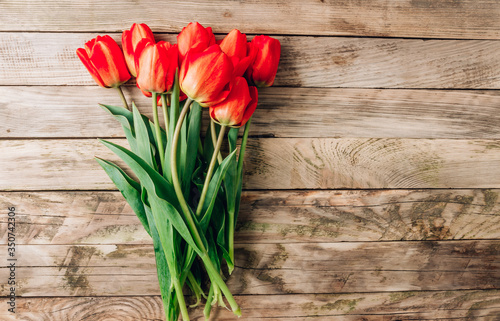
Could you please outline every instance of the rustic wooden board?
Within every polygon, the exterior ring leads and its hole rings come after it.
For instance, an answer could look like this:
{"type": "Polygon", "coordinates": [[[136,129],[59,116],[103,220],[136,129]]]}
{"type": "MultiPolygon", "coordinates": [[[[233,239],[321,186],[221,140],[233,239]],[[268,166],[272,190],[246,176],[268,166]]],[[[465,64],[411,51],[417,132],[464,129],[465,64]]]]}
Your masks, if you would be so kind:
{"type": "MultiPolygon", "coordinates": [[[[295,243],[283,244],[241,244],[236,246],[236,269],[228,280],[228,285],[235,294],[312,294],[343,293],[392,291],[498,289],[500,285],[500,240],[483,240],[479,241],[436,241],[390,242],[295,243]]],[[[152,245],[69,245],[18,245],[16,266],[17,296],[155,295],[159,292],[152,245]]],[[[0,257],[6,261],[6,245],[1,245],[0,257]]],[[[0,295],[8,295],[8,286],[1,284],[0,295]]],[[[7,269],[0,269],[1,276],[7,279],[7,269]]]]}
{"type": "MultiPolygon", "coordinates": [[[[498,140],[396,139],[277,138],[251,138],[248,145],[245,187],[249,189],[298,189],[417,188],[500,188],[500,144],[498,140]]],[[[94,159],[94,155],[114,161],[118,159],[115,155],[95,139],[50,139],[46,140],[0,140],[0,190],[104,190],[115,189],[112,183],[94,159]]],[[[114,143],[127,144],[123,139],[111,139],[114,143]]],[[[123,166],[121,161],[116,163],[123,166]]]]}
{"type": "MultiPolygon", "coordinates": [[[[236,242],[241,243],[274,243],[359,241],[433,240],[474,239],[500,239],[500,190],[355,190],[345,191],[244,191],[237,227],[236,242]]],[[[0,208],[16,207],[16,239],[19,244],[151,244],[151,240],[130,208],[119,192],[0,192],[0,208]]],[[[0,223],[0,244],[7,244],[7,222],[3,218],[0,223]]]]}
{"type": "MultiPolygon", "coordinates": [[[[342,320],[388,320],[432,320],[448,318],[458,320],[489,318],[483,320],[493,320],[500,312],[500,294],[498,290],[488,291],[451,291],[372,293],[345,294],[281,295],[235,296],[242,309],[243,315],[239,320],[284,320],[289,321],[314,317],[314,320],[329,320],[333,317],[342,317],[342,320]]],[[[18,311],[15,318],[4,309],[0,310],[0,317],[5,321],[56,321],[79,320],[109,320],[132,321],[165,320],[160,296],[125,296],[123,297],[90,297],[18,298],[18,311]]],[[[232,321],[236,319],[231,312],[221,308],[214,310],[212,320],[232,321]]],[[[189,309],[193,320],[203,320],[202,310],[198,309],[189,309]]],[[[0,298],[0,305],[5,306],[6,298],[0,298]]]]}
{"type": "Polygon", "coordinates": [[[166,3],[158,0],[145,3],[125,1],[101,1],[93,0],[82,3],[75,0],[66,2],[62,7],[58,1],[37,0],[26,3],[13,0],[4,0],[0,6],[1,31],[117,31],[129,28],[132,22],[146,21],[155,31],[179,32],[189,21],[197,21],[213,27],[216,32],[228,32],[235,27],[249,33],[282,34],[346,35],[398,37],[467,38],[498,39],[500,36],[500,5],[497,1],[475,0],[432,1],[428,0],[394,1],[371,0],[367,1],[319,1],[287,0],[236,2],[227,0],[208,3],[203,1],[170,1],[166,3]],[[25,17],[29,11],[29,20],[25,17]]]}
{"type": "MultiPolygon", "coordinates": [[[[500,89],[500,84],[500,42],[484,40],[441,40],[361,38],[309,37],[300,36],[292,37],[278,37],[282,44],[282,55],[275,86],[307,87],[352,87],[375,88],[439,88],[500,89]]],[[[10,54],[0,56],[0,85],[93,85],[94,82],[75,54],[76,49],[83,46],[85,41],[93,38],[97,34],[77,33],[10,33],[0,33],[0,41],[3,45],[2,50],[10,54]]],[[[158,39],[175,40],[175,35],[158,36],[158,39]]],[[[121,34],[112,34],[117,40],[121,34]]]]}
{"type": "MultiPolygon", "coordinates": [[[[271,87],[259,90],[259,106],[253,117],[251,135],[261,135],[277,137],[326,137],[409,138],[451,138],[500,139],[500,94],[496,91],[468,91],[387,89],[282,88],[271,87]]],[[[0,108],[0,117],[5,120],[0,123],[0,137],[12,138],[87,137],[125,137],[118,122],[106,112],[97,106],[98,102],[121,106],[121,101],[116,91],[95,86],[0,86],[0,96],[4,98],[0,108]]],[[[152,118],[151,101],[140,93],[135,87],[126,87],[126,95],[138,105],[141,112],[152,118]]],[[[206,111],[204,125],[208,124],[208,115],[206,111]]]]}

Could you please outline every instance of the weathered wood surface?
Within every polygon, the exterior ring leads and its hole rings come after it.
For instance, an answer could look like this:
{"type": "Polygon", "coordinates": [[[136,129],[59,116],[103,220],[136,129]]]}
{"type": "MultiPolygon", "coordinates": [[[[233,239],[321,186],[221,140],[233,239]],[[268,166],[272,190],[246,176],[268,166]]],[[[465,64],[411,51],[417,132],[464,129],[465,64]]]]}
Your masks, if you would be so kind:
{"type": "Polygon", "coordinates": [[[237,2],[226,0],[215,3],[200,1],[153,1],[143,2],[90,0],[84,3],[74,0],[65,2],[63,7],[58,1],[36,0],[26,3],[13,0],[3,0],[0,6],[1,31],[116,31],[128,28],[133,22],[142,21],[147,17],[148,22],[155,31],[179,32],[189,21],[197,21],[213,27],[216,32],[228,32],[236,26],[248,33],[283,34],[348,35],[400,37],[465,38],[498,39],[500,35],[500,5],[497,1],[473,0],[433,1],[429,0],[391,1],[372,0],[366,1],[329,1],[299,0],[249,1],[237,2]],[[25,19],[28,12],[31,19],[25,19]]]}
{"type": "MultiPolygon", "coordinates": [[[[500,239],[500,190],[353,190],[346,191],[247,191],[243,193],[242,206],[237,227],[236,239],[237,243],[276,243],[360,241],[433,240],[500,239]]],[[[0,192],[0,208],[16,207],[17,226],[16,239],[18,244],[151,244],[151,240],[130,208],[119,192],[0,192]]],[[[7,222],[3,217],[0,222],[0,244],[7,244],[7,222]]]]}
{"type": "MultiPolygon", "coordinates": [[[[500,313],[500,294],[498,290],[486,291],[450,291],[371,293],[344,294],[282,295],[236,296],[236,300],[241,305],[243,316],[238,320],[281,320],[290,321],[300,319],[329,320],[333,317],[342,317],[342,320],[434,320],[438,319],[469,320],[494,320],[500,313]]],[[[7,314],[5,309],[0,310],[0,317],[5,321],[56,321],[79,320],[109,320],[132,321],[165,320],[160,296],[124,296],[122,297],[78,297],[30,298],[18,298],[17,320],[12,314],[7,314]]],[[[210,320],[235,320],[232,312],[218,308],[210,320]]],[[[190,309],[192,320],[204,320],[201,309],[190,309]]],[[[0,305],[6,306],[6,298],[0,298],[0,305]]]]}
{"type": "MultiPolygon", "coordinates": [[[[245,188],[250,189],[273,189],[410,188],[500,188],[500,141],[493,140],[407,139],[291,138],[254,138],[249,140],[246,157],[246,175],[245,188]]],[[[95,139],[50,139],[46,140],[0,140],[0,190],[103,190],[114,189],[114,185],[93,158],[96,155],[125,166],[115,155],[95,139]]],[[[111,139],[116,143],[125,145],[126,141],[122,139],[111,139]]]]}
{"type": "MultiPolygon", "coordinates": [[[[275,86],[312,87],[408,88],[500,89],[500,55],[500,42],[484,40],[439,40],[367,38],[303,37],[285,37],[278,37],[282,44],[282,55],[275,86]]],[[[0,42],[3,46],[2,50],[8,54],[0,55],[0,85],[91,85],[95,84],[85,68],[76,56],[75,50],[97,35],[84,33],[10,33],[0,33],[0,42]]],[[[175,40],[175,35],[168,35],[157,39],[175,40]]],[[[117,40],[121,34],[112,34],[117,40]]]]}
{"type": "MultiPolygon", "coordinates": [[[[259,90],[259,106],[252,119],[251,135],[261,135],[277,137],[320,137],[413,138],[445,138],[500,139],[500,94],[496,91],[469,91],[385,89],[279,88],[272,87],[259,90]]],[[[94,86],[0,86],[0,118],[5,119],[0,124],[0,137],[12,138],[87,137],[124,137],[122,129],[112,116],[98,107],[98,102],[121,106],[121,101],[116,91],[111,89],[107,90],[94,86]]],[[[130,100],[135,101],[141,112],[152,118],[150,100],[144,96],[134,87],[127,87],[125,91],[130,100]]],[[[208,124],[208,113],[205,112],[204,125],[208,124]]]]}
{"type": "MultiPolygon", "coordinates": [[[[400,291],[478,289],[497,289],[500,285],[500,240],[474,241],[363,242],[263,244],[237,244],[235,252],[236,269],[227,282],[231,290],[237,294],[289,294],[293,293],[310,294],[367,292],[400,291]]],[[[24,296],[150,295],[158,294],[158,288],[153,248],[150,244],[129,245],[68,245],[18,245],[16,252],[17,262],[17,295],[24,296]]],[[[0,257],[5,261],[7,250],[6,245],[1,245],[0,257]]],[[[0,295],[8,295],[8,286],[1,284],[0,295]]],[[[8,270],[3,268],[0,275],[7,279],[8,270]]]]}

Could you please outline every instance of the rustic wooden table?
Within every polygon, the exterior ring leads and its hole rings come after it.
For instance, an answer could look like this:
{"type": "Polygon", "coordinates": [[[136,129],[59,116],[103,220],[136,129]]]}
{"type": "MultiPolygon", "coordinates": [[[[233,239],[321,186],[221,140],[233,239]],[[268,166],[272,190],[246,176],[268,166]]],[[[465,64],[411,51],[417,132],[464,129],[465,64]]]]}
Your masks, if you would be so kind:
{"type": "MultiPolygon", "coordinates": [[[[93,158],[95,154],[112,161],[117,158],[97,142],[97,136],[125,144],[120,127],[97,103],[121,104],[115,91],[98,88],[74,54],[76,49],[98,34],[111,34],[115,39],[134,22],[147,22],[160,39],[171,40],[191,20],[213,28],[219,37],[236,27],[248,34],[272,34],[282,42],[282,59],[274,87],[262,90],[246,161],[246,183],[237,235],[237,268],[228,282],[243,310],[244,320],[500,320],[500,1],[474,0],[350,1],[308,0],[228,1],[28,0],[1,0],[0,5],[0,237],[1,320],[65,321],[90,320],[163,320],[151,242],[136,217],[93,158]],[[14,206],[17,220],[16,241],[17,314],[9,313],[7,208],[14,206]]],[[[130,89],[125,92],[149,113],[148,101],[130,89]]],[[[221,309],[212,320],[235,320],[231,313],[221,309]]],[[[200,310],[192,310],[193,319],[202,320],[200,310]]]]}

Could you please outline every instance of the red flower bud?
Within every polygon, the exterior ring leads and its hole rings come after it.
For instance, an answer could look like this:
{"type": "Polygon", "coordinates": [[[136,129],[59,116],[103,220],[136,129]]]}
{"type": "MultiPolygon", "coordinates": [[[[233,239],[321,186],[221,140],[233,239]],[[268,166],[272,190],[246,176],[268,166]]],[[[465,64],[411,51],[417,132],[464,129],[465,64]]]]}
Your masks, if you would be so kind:
{"type": "Polygon", "coordinates": [[[258,97],[257,88],[253,86],[249,87],[246,80],[242,77],[237,77],[227,98],[223,101],[210,107],[210,115],[213,120],[219,124],[231,127],[241,127],[248,121],[254,112],[257,106],[258,97]]]}
{"type": "Polygon", "coordinates": [[[176,70],[178,66],[178,53],[177,46],[163,41],[154,44],[147,39],[143,39],[138,43],[136,50],[136,57],[135,62],[137,73],[137,85],[141,90],[150,92],[163,93],[169,91],[172,87],[174,80],[176,70]]]}
{"type": "Polygon", "coordinates": [[[254,37],[251,43],[253,45],[257,48],[257,54],[252,64],[250,65],[246,75],[249,80],[256,84],[257,87],[265,87],[272,86],[276,75],[280,58],[281,46],[278,40],[270,37],[261,35],[254,37]]]}
{"type": "Polygon", "coordinates": [[[220,43],[221,50],[228,55],[231,60],[233,64],[234,70],[234,76],[237,77],[242,76],[255,58],[257,51],[255,47],[249,43],[247,43],[247,39],[246,34],[242,34],[239,30],[233,29],[220,43]]]}
{"type": "Polygon", "coordinates": [[[189,50],[194,53],[198,53],[203,51],[215,43],[215,37],[210,27],[205,28],[197,22],[192,22],[182,29],[182,30],[177,36],[177,41],[179,52],[179,62],[182,63],[186,56],[189,50]]]}
{"type": "Polygon", "coordinates": [[[98,36],[85,44],[85,49],[79,47],[76,52],[78,56],[96,82],[103,87],[111,87],[115,88],[128,81],[131,77],[128,71],[122,51],[116,42],[110,37],[110,36],[107,35],[103,36],[98,36]]]}
{"type": "Polygon", "coordinates": [[[122,45],[125,58],[128,67],[131,74],[135,77],[137,76],[135,65],[135,52],[138,44],[141,40],[146,39],[150,40],[150,42],[155,43],[154,35],[149,27],[145,24],[138,24],[134,23],[130,29],[123,31],[122,36],[122,45]]]}
{"type": "Polygon", "coordinates": [[[181,90],[189,97],[197,102],[204,107],[210,106],[218,103],[225,99],[229,93],[230,89],[230,82],[232,78],[233,68],[231,61],[221,50],[219,45],[213,45],[201,53],[189,52],[182,64],[179,75],[180,85],[181,90]]]}

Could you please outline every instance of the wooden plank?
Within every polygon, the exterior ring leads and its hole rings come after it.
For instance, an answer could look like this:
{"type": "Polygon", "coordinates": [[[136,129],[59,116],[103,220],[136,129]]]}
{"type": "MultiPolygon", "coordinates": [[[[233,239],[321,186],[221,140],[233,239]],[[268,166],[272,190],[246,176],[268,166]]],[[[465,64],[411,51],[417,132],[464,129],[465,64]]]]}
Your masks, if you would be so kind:
{"type": "MultiPolygon", "coordinates": [[[[243,193],[242,205],[238,220],[236,238],[237,243],[282,243],[309,242],[370,241],[486,239],[500,239],[500,190],[389,190],[345,191],[247,191],[243,193]]],[[[0,208],[16,207],[16,244],[151,244],[151,240],[119,192],[2,192],[0,196],[0,208]]],[[[4,216],[0,223],[0,243],[7,244],[7,221],[4,216]]]]}
{"type": "Polygon", "coordinates": [[[378,0],[360,1],[304,1],[294,0],[252,1],[236,2],[227,0],[219,1],[215,4],[197,0],[193,1],[171,1],[167,3],[157,0],[146,3],[125,1],[101,1],[93,0],[82,3],[75,0],[66,2],[63,6],[56,0],[36,0],[26,4],[13,0],[3,0],[0,6],[1,31],[17,31],[21,30],[36,31],[118,31],[129,27],[134,22],[146,21],[155,31],[179,32],[189,21],[198,21],[208,26],[212,26],[216,32],[228,32],[235,27],[249,33],[280,34],[349,35],[399,37],[468,38],[495,39],[500,38],[500,24],[498,20],[500,13],[500,4],[496,1],[476,0],[442,1],[420,0],[391,2],[378,0]],[[30,19],[25,19],[28,11],[30,19]]]}
{"type": "MultiPolygon", "coordinates": [[[[282,44],[282,56],[275,85],[280,86],[305,87],[351,87],[374,88],[413,88],[500,89],[500,57],[498,53],[500,49],[500,42],[484,40],[436,40],[356,38],[308,37],[301,36],[293,37],[278,37],[282,44]]],[[[3,52],[9,53],[0,56],[0,85],[94,85],[94,82],[75,54],[75,50],[96,35],[84,33],[0,33],[0,43],[4,45],[3,52]]],[[[157,38],[174,41],[175,35],[164,35],[157,38]]],[[[119,39],[121,34],[111,34],[114,38],[119,39]]]]}
{"type": "MultiPolygon", "coordinates": [[[[253,118],[251,134],[278,137],[322,137],[413,138],[453,138],[500,139],[500,94],[496,91],[465,91],[385,89],[281,88],[272,87],[259,90],[259,107],[253,118]]],[[[0,137],[15,138],[48,137],[124,137],[123,132],[117,121],[98,107],[98,102],[121,106],[121,101],[115,90],[105,90],[97,86],[67,87],[57,86],[0,86],[0,96],[4,98],[0,110],[0,117],[5,120],[0,123],[0,137]]],[[[134,87],[126,87],[126,95],[138,105],[141,112],[152,118],[150,99],[145,97],[134,87]]],[[[206,111],[204,125],[208,124],[208,115],[206,111]]]]}
{"type": "MultiPolygon", "coordinates": [[[[309,189],[443,188],[500,188],[500,146],[498,140],[396,139],[278,138],[255,139],[249,139],[246,157],[246,168],[245,189],[309,189]]],[[[94,159],[94,154],[123,166],[116,156],[96,140],[82,139],[69,140],[65,139],[50,140],[0,140],[0,149],[4,152],[0,156],[0,190],[114,190],[114,186],[94,159]]],[[[116,144],[127,144],[123,139],[112,139],[116,144]]]]}
{"type": "MultiPolygon", "coordinates": [[[[396,291],[500,289],[500,240],[483,240],[479,241],[436,241],[390,242],[295,243],[283,244],[241,244],[236,246],[236,269],[228,280],[228,285],[235,294],[312,294],[396,291]]],[[[124,245],[17,245],[16,265],[17,295],[24,296],[155,295],[159,293],[152,245],[124,245]]],[[[0,296],[8,295],[8,286],[4,284],[0,286],[0,296]]],[[[0,256],[5,262],[7,250],[4,244],[0,249],[0,256]]],[[[1,276],[7,279],[8,269],[0,269],[1,276]]]]}
{"type": "MultiPolygon", "coordinates": [[[[235,296],[242,309],[243,315],[239,320],[283,320],[290,321],[305,318],[309,320],[328,320],[327,318],[343,316],[342,320],[383,320],[407,320],[411,319],[430,320],[449,318],[460,320],[484,318],[488,317],[493,318],[500,313],[500,294],[498,290],[489,290],[485,291],[451,291],[374,293],[310,295],[269,295],[235,296]]],[[[5,309],[0,310],[0,317],[5,321],[23,320],[28,321],[52,321],[85,320],[90,318],[94,321],[109,320],[132,321],[165,320],[160,296],[127,296],[125,297],[91,297],[17,298],[17,319],[5,309]]],[[[225,309],[219,308],[214,310],[212,320],[234,320],[234,315],[225,309]]],[[[202,308],[189,309],[192,320],[203,320],[202,308]]],[[[6,298],[0,298],[0,304],[6,307],[6,298]]]]}

